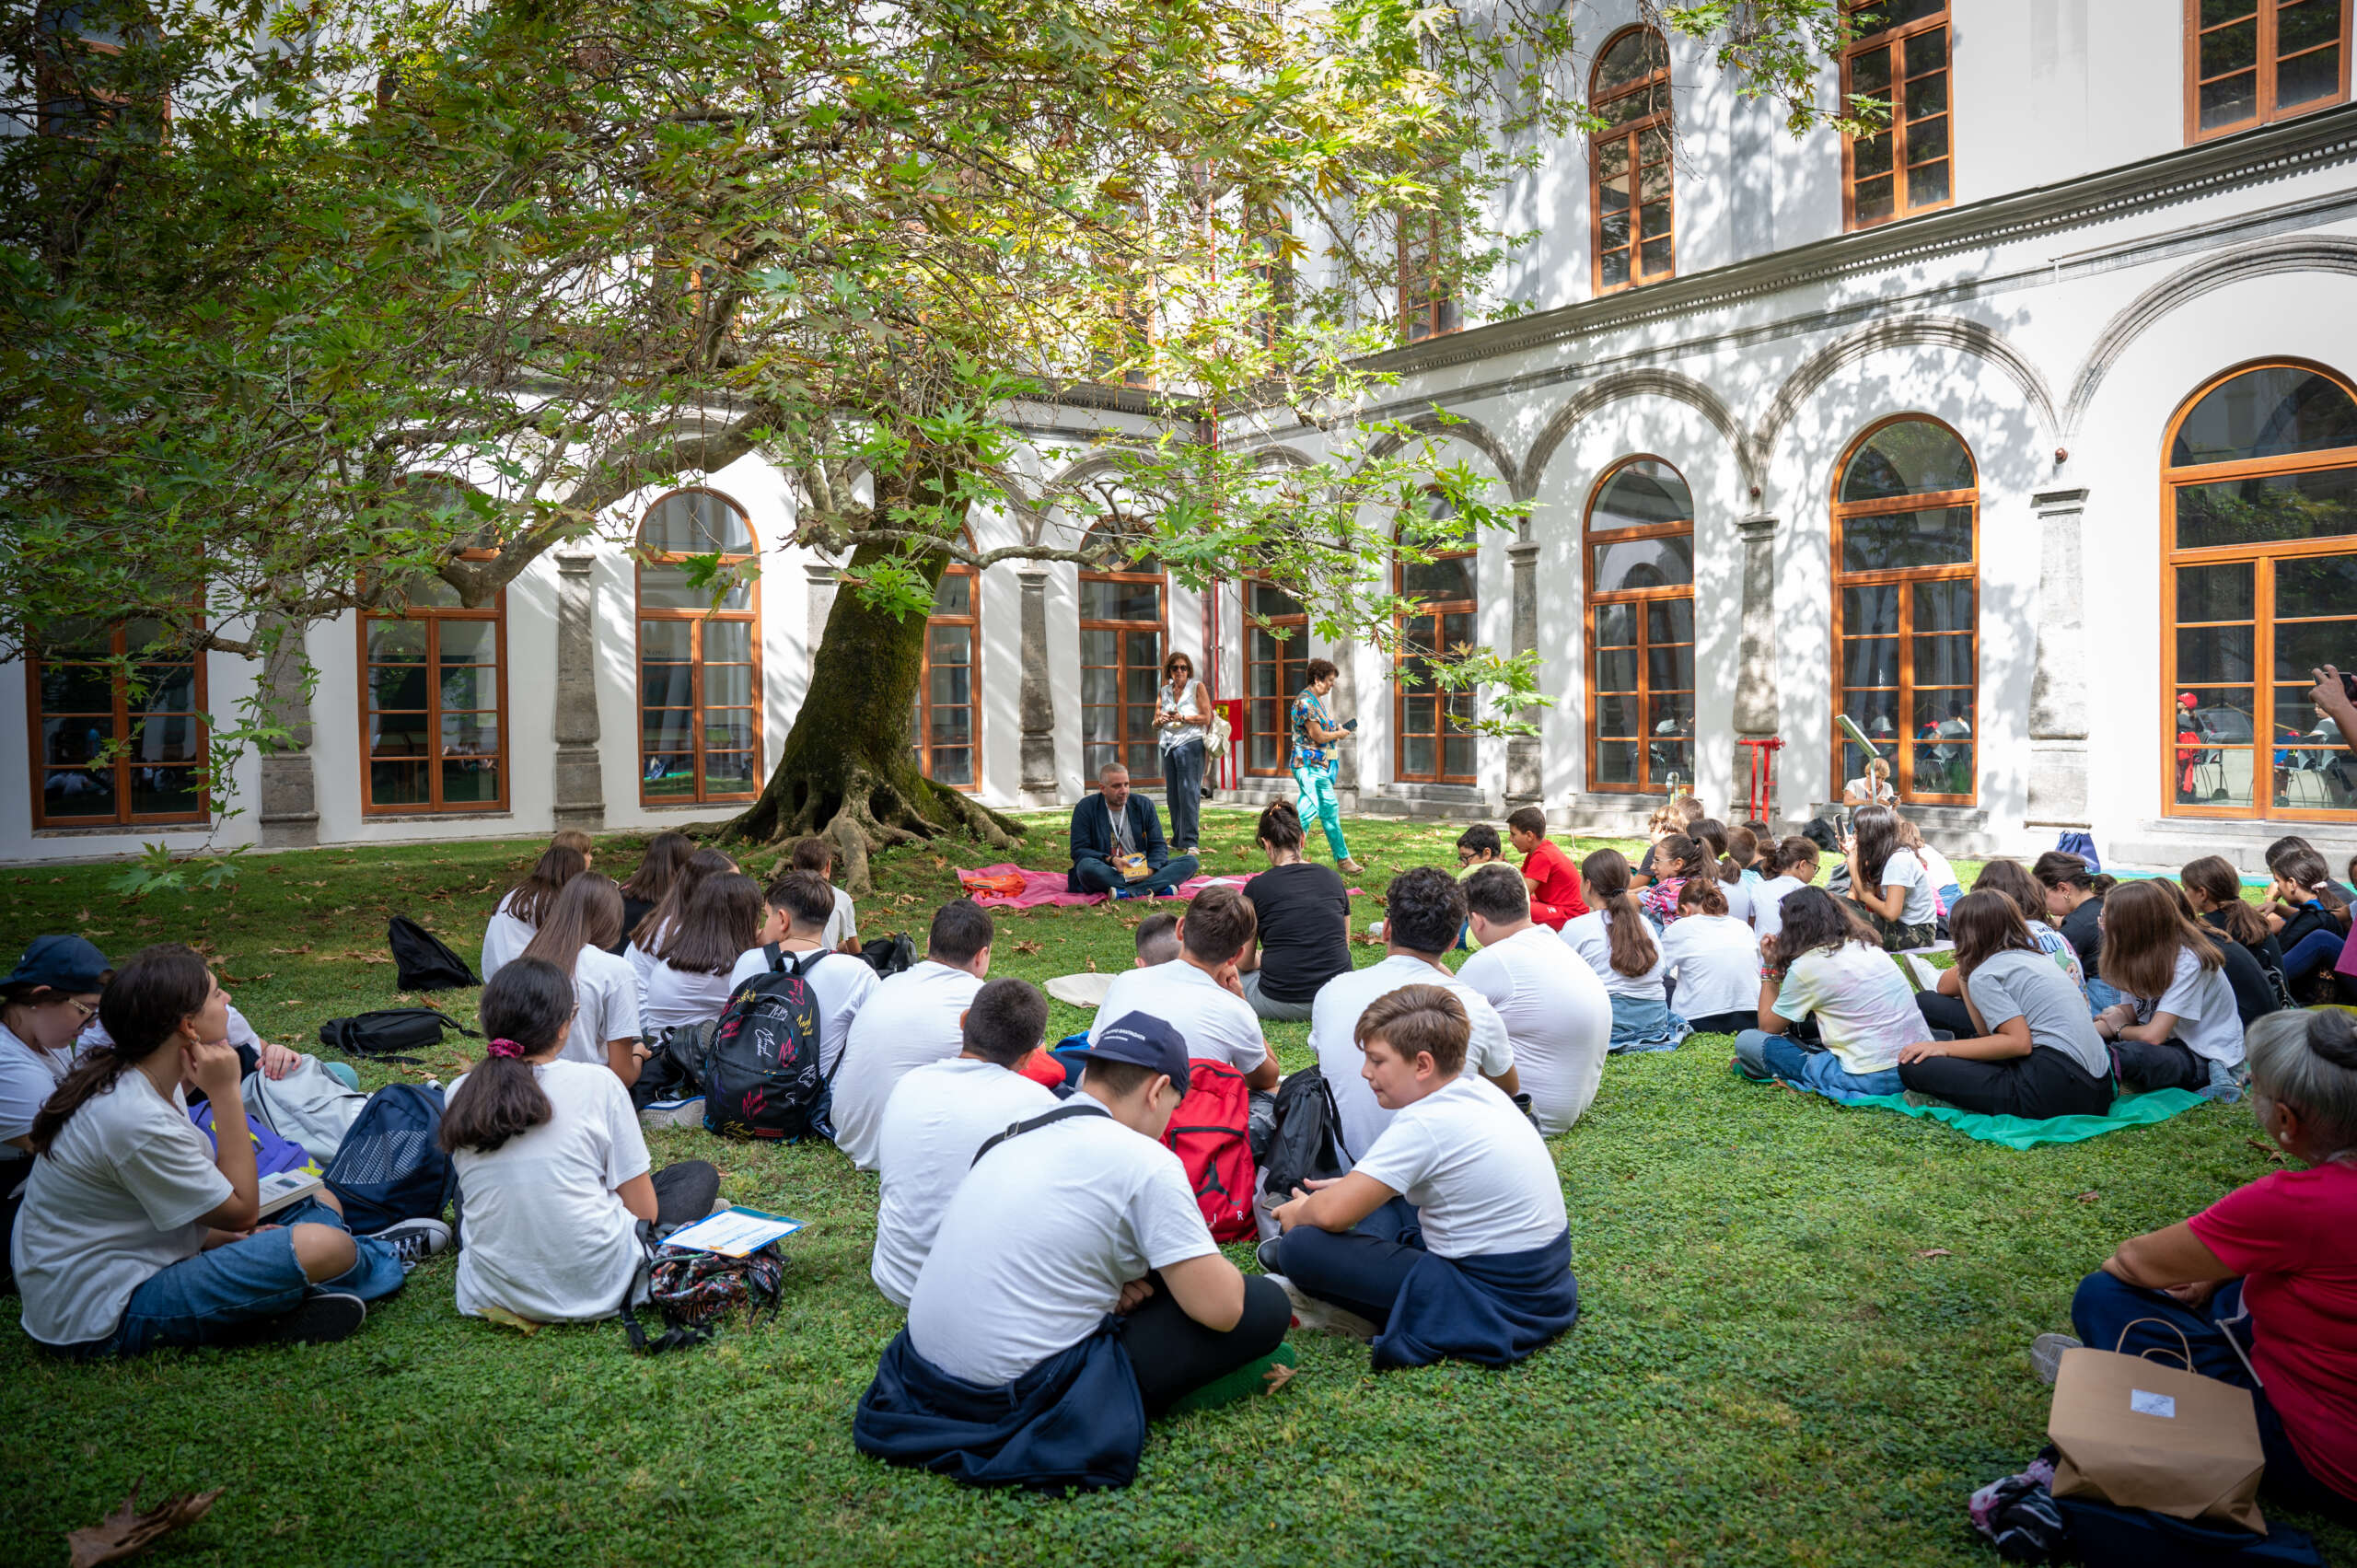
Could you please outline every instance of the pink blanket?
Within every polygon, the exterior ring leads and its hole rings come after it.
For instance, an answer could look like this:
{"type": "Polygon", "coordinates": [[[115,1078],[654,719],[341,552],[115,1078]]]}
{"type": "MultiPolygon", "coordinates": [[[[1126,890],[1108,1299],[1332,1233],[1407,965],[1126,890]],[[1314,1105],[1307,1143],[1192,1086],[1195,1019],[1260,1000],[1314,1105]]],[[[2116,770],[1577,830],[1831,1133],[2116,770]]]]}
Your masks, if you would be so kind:
{"type": "MultiPolygon", "coordinates": [[[[1067,890],[1067,872],[1029,870],[1008,864],[957,872],[961,886],[977,903],[986,908],[1073,907],[1109,902],[1110,894],[1074,893],[1067,890]],[[1010,878],[1020,878],[1022,890],[1016,893],[990,884],[1006,884],[1010,878]]],[[[1210,885],[1244,886],[1249,877],[1232,876],[1199,876],[1180,885],[1173,893],[1156,896],[1187,900],[1210,885]]]]}

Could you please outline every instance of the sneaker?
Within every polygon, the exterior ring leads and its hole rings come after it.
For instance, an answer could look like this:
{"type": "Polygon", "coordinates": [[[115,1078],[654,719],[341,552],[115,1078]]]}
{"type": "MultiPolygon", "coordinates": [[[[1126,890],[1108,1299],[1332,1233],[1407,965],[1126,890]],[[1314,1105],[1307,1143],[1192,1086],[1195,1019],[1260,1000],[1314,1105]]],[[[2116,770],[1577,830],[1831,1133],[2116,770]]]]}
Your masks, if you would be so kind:
{"type": "Polygon", "coordinates": [[[1336,869],[1343,875],[1355,876],[1364,875],[1365,867],[1352,858],[1347,857],[1336,863],[1336,869]]]}
{"type": "Polygon", "coordinates": [[[451,1228],[438,1218],[416,1218],[399,1222],[376,1234],[375,1238],[390,1244],[405,1269],[413,1268],[429,1257],[442,1253],[449,1249],[452,1239],[451,1228]]]}
{"type": "Polygon", "coordinates": [[[1919,992],[1936,992],[1942,971],[1922,956],[1914,953],[1909,953],[1903,956],[1919,992]]]}
{"type": "Polygon", "coordinates": [[[1353,1313],[1311,1296],[1301,1291],[1286,1277],[1280,1274],[1268,1276],[1285,1292],[1293,1310],[1294,1324],[1304,1330],[1332,1332],[1364,1342],[1371,1342],[1378,1331],[1376,1325],[1353,1313]]]}
{"type": "Polygon", "coordinates": [[[1255,1260],[1263,1272],[1271,1275],[1281,1275],[1282,1271],[1278,1259],[1278,1248],[1281,1237],[1271,1237],[1259,1242],[1255,1250],[1255,1260]]]}
{"type": "Polygon", "coordinates": [[[2052,1385],[2058,1377],[2060,1362],[2064,1352],[2072,1349],[2084,1348],[2083,1342],[2071,1335],[2049,1332],[2037,1336],[2028,1352],[2034,1373],[2042,1384],[2052,1385]]]}
{"type": "Polygon", "coordinates": [[[1729,1067],[1732,1074],[1747,1083],[1764,1084],[1773,1081],[1773,1074],[1755,1074],[1747,1068],[1740,1057],[1730,1057],[1729,1067]]]}
{"type": "Polygon", "coordinates": [[[331,1343],[348,1338],[364,1325],[366,1314],[365,1303],[355,1294],[315,1289],[307,1294],[297,1307],[271,1324],[269,1338],[281,1342],[313,1344],[331,1343]]]}

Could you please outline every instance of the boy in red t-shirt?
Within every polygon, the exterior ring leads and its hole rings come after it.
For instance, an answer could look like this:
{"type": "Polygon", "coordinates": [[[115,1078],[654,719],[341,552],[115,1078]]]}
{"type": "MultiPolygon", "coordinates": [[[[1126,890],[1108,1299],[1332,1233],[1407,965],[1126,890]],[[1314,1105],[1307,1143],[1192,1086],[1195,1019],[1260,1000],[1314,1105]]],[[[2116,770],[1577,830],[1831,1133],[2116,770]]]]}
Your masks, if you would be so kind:
{"type": "Polygon", "coordinates": [[[1508,817],[1509,839],[1514,849],[1525,856],[1522,869],[1531,897],[1531,921],[1559,931],[1567,921],[1590,912],[1582,896],[1578,872],[1562,848],[1546,839],[1547,824],[1541,808],[1532,806],[1520,808],[1508,817]]]}

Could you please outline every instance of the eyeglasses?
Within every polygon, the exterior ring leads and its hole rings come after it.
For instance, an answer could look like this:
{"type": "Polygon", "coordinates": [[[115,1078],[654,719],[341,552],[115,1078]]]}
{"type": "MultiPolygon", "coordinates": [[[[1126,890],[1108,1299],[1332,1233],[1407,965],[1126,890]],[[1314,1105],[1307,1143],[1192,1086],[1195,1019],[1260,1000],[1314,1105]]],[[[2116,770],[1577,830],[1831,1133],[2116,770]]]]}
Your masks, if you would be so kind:
{"type": "Polygon", "coordinates": [[[69,996],[64,999],[67,1005],[75,1009],[83,1021],[95,1017],[99,1010],[97,1005],[84,1002],[77,997],[69,996]]]}

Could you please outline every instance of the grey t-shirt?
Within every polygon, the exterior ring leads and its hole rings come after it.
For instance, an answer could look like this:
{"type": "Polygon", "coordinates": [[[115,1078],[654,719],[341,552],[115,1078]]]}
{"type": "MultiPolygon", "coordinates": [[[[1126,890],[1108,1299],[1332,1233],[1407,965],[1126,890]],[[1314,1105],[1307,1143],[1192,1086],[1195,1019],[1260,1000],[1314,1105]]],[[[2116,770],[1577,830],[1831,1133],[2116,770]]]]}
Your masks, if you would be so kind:
{"type": "Polygon", "coordinates": [[[2034,1047],[2061,1051],[2092,1076],[2101,1079],[2109,1074],[2109,1051],[2094,1028],[2084,996],[2071,978],[2043,952],[2007,950],[1986,959],[1965,982],[1970,998],[1990,1031],[2014,1017],[2026,1019],[2034,1047]]]}

